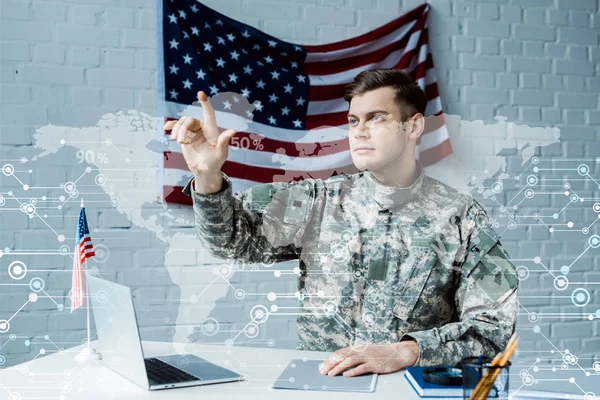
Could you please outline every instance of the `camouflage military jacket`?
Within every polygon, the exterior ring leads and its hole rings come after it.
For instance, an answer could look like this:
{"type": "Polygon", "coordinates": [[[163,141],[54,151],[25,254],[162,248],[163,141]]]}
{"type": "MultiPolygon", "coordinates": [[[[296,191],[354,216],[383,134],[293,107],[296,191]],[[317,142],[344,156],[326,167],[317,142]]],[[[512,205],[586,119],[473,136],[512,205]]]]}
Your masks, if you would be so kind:
{"type": "Polygon", "coordinates": [[[382,184],[367,170],[355,174],[335,176],[326,180],[312,179],[296,182],[259,185],[233,194],[230,179],[223,173],[223,188],[216,194],[199,194],[191,190],[192,180],[183,191],[192,197],[199,237],[216,257],[252,263],[268,263],[299,259],[300,267],[299,290],[301,306],[298,322],[299,339],[298,350],[332,351],[366,343],[391,343],[409,339],[418,341],[421,354],[415,365],[453,365],[466,356],[483,354],[492,356],[501,351],[514,331],[517,317],[517,280],[514,266],[510,261],[482,206],[473,199],[425,175],[421,167],[418,179],[409,188],[394,188],[382,184]]]}

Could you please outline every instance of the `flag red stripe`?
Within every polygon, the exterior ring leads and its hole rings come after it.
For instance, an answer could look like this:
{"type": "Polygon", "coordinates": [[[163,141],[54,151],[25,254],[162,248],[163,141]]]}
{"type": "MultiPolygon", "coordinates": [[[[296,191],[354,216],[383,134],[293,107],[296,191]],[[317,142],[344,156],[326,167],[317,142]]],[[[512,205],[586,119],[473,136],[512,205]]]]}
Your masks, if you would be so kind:
{"type": "MultiPolygon", "coordinates": [[[[318,101],[331,100],[341,98],[343,98],[345,93],[345,88],[349,83],[343,83],[345,84],[329,85],[311,85],[309,91],[309,101],[318,101]]],[[[428,53],[425,61],[417,64],[413,70],[414,71],[408,72],[415,81],[425,77],[428,69],[433,68],[433,62],[431,53],[428,53]],[[425,69],[421,68],[424,64],[425,69]]],[[[413,58],[405,60],[403,56],[394,68],[399,69],[404,69],[410,66],[410,62],[413,58]]]]}
{"type": "Polygon", "coordinates": [[[436,163],[445,157],[452,153],[452,147],[449,138],[448,138],[439,144],[430,148],[424,150],[420,152],[418,158],[424,166],[428,166],[436,163]]]}
{"type": "Polygon", "coordinates": [[[190,196],[185,195],[182,191],[184,187],[182,186],[173,186],[163,185],[163,197],[166,202],[187,205],[192,205],[192,200],[190,196]]]}
{"type": "Polygon", "coordinates": [[[89,240],[80,242],[76,247],[76,251],[77,253],[81,253],[83,252],[82,249],[91,249],[93,248],[93,244],[91,243],[91,239],[89,240]]]}
{"type": "Polygon", "coordinates": [[[327,52],[341,50],[346,48],[358,46],[364,43],[369,42],[386,35],[398,29],[402,26],[418,18],[424,11],[428,4],[424,3],[416,8],[376,29],[356,37],[332,43],[320,45],[303,45],[303,48],[308,52],[314,52],[318,53],[323,52],[327,52]]]}
{"type": "Polygon", "coordinates": [[[437,82],[434,82],[430,84],[425,86],[425,90],[426,96],[429,100],[434,99],[440,96],[437,82]]]}
{"type": "Polygon", "coordinates": [[[344,97],[345,89],[347,83],[342,84],[332,85],[321,85],[319,86],[315,85],[311,85],[309,91],[309,101],[322,101],[336,99],[344,97]]]}
{"type": "MultiPolygon", "coordinates": [[[[357,68],[381,61],[388,57],[391,52],[405,48],[412,34],[417,31],[421,31],[421,35],[427,34],[427,30],[422,31],[425,23],[424,18],[415,23],[414,30],[410,32],[400,40],[391,43],[374,51],[367,53],[345,58],[333,60],[316,62],[308,62],[304,63],[304,72],[308,75],[328,75],[342,72],[357,68]]],[[[419,51],[419,47],[418,46],[408,51],[402,55],[402,59],[407,55],[412,55],[419,51]]]]}
{"type": "MultiPolygon", "coordinates": [[[[345,88],[348,84],[341,84],[337,85],[325,85],[319,86],[315,85],[311,85],[309,92],[309,101],[323,101],[332,100],[336,99],[343,98],[345,94],[345,88]]],[[[437,87],[437,82],[434,82],[425,86],[425,91],[429,100],[439,96],[439,93],[437,87]]],[[[430,57],[428,57],[427,61],[428,65],[430,61],[430,57]]],[[[428,66],[427,69],[432,68],[428,66]]]]}
{"type": "Polygon", "coordinates": [[[91,247],[85,247],[85,251],[81,250],[79,252],[80,256],[86,256],[86,258],[90,258],[94,256],[95,256],[95,254],[91,247]]]}

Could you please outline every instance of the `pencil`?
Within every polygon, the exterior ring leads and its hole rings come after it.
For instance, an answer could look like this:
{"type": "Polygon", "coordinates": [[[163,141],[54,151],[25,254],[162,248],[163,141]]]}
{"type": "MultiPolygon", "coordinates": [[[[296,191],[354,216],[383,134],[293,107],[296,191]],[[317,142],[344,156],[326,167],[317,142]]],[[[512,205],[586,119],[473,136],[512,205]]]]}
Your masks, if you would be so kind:
{"type": "Polygon", "coordinates": [[[470,400],[485,400],[502,368],[506,366],[506,364],[516,349],[519,340],[515,332],[508,342],[505,351],[497,354],[494,358],[491,364],[492,370],[488,370],[485,376],[480,380],[470,398],[470,400]]]}
{"type": "MultiPolygon", "coordinates": [[[[482,386],[486,383],[487,374],[486,372],[486,376],[483,377],[478,383],[471,397],[469,398],[473,399],[475,398],[474,396],[480,391],[482,386]]],[[[491,367],[496,367],[498,364],[501,358],[502,358],[503,352],[501,352],[496,355],[491,363],[491,367]]],[[[507,343],[506,348],[506,349],[510,348],[514,341],[516,337],[516,334],[513,334],[507,343]]]]}
{"type": "MultiPolygon", "coordinates": [[[[470,400],[471,400],[475,399],[476,394],[480,391],[482,386],[484,385],[485,379],[487,376],[487,372],[485,376],[479,381],[470,397],[470,400]]],[[[499,352],[494,358],[491,364],[493,366],[495,366],[500,358],[501,358],[503,353],[499,352]]]]}
{"type": "Polygon", "coordinates": [[[488,375],[492,375],[488,379],[485,386],[481,389],[482,393],[480,399],[486,399],[495,382],[503,367],[505,367],[509,359],[512,355],[516,349],[518,342],[518,338],[507,351],[505,355],[499,362],[497,367],[488,375]]]}
{"type": "Polygon", "coordinates": [[[479,390],[474,393],[474,399],[479,400],[485,400],[494,384],[497,377],[501,371],[501,368],[505,367],[508,360],[512,355],[516,349],[518,341],[517,339],[514,343],[511,343],[499,359],[492,365],[493,369],[488,371],[485,376],[482,380],[479,390]]]}

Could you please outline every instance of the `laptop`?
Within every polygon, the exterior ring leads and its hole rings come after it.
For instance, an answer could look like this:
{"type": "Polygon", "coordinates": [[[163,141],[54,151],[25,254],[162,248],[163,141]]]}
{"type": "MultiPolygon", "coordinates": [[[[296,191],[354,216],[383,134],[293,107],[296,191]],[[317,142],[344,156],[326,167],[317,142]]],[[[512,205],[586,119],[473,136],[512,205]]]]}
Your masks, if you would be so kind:
{"type": "Polygon", "coordinates": [[[88,275],[87,280],[92,308],[98,336],[98,340],[94,347],[102,354],[102,362],[105,366],[143,388],[147,390],[154,390],[176,388],[239,381],[244,380],[243,376],[199,357],[189,354],[178,354],[144,358],[139,331],[130,288],[125,286],[121,285],[88,275]]]}

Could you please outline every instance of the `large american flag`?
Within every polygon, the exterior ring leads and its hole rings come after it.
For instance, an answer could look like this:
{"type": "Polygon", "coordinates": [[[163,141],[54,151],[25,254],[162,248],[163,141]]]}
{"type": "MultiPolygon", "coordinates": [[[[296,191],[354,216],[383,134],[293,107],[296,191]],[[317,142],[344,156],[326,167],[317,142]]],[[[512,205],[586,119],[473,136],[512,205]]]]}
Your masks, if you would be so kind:
{"type": "MultiPolygon", "coordinates": [[[[158,2],[158,53],[159,111],[166,120],[177,118],[197,100],[197,91],[202,90],[210,96],[221,132],[231,127],[239,131],[232,140],[228,158],[222,169],[232,180],[234,191],[243,190],[260,183],[300,180],[311,177],[325,179],[338,174],[359,172],[352,162],[348,141],[347,102],[343,99],[344,88],[361,71],[374,68],[397,68],[408,72],[428,96],[426,128],[417,147],[417,156],[425,166],[433,164],[451,153],[452,149],[444,122],[440,97],[428,41],[428,4],[424,4],[376,29],[356,37],[325,45],[299,45],[283,41],[217,12],[194,0],[163,0],[158,2]],[[245,120],[240,130],[239,119],[245,120]]],[[[190,204],[190,199],[180,191],[191,176],[178,144],[171,140],[162,157],[161,187],[164,199],[169,202],[190,204]]],[[[203,119],[201,110],[193,115],[203,119]]]]}
{"type": "Polygon", "coordinates": [[[84,285],[82,264],[89,258],[95,256],[86,219],[85,208],[81,207],[78,223],[77,234],[75,245],[73,261],[72,279],[71,302],[71,306],[70,311],[72,312],[84,304],[84,285]]]}

